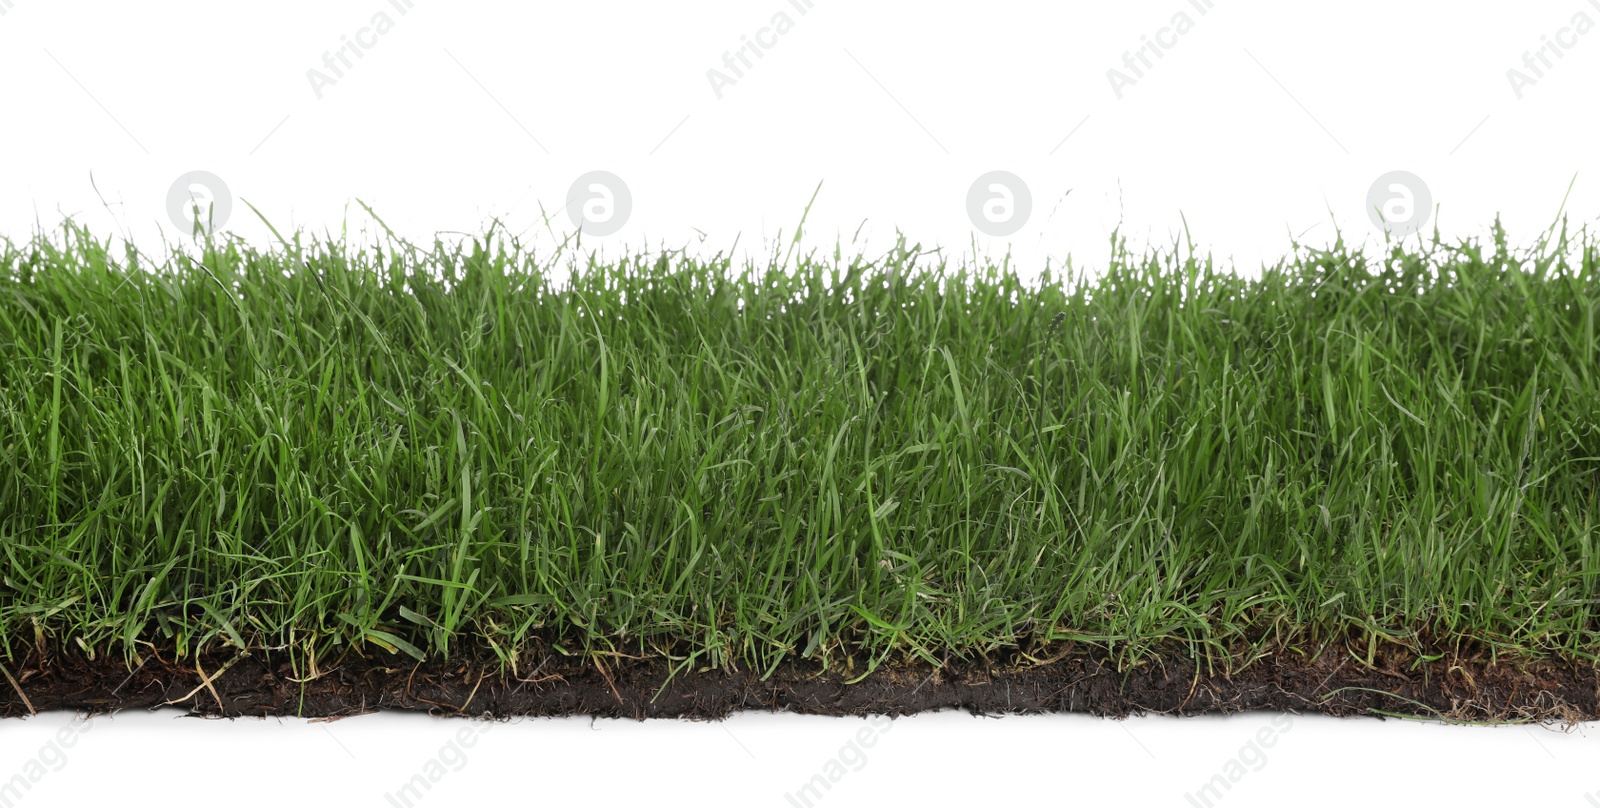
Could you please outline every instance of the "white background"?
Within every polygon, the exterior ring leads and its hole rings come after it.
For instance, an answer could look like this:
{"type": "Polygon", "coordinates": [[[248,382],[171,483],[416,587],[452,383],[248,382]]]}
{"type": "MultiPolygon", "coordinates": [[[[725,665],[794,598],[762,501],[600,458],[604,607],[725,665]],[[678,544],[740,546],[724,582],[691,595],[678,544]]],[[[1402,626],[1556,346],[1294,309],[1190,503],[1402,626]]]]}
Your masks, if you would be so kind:
{"type": "MultiPolygon", "coordinates": [[[[609,254],[640,248],[752,251],[790,235],[820,181],[806,230],[810,247],[884,250],[899,231],[950,256],[1012,253],[1025,274],[1071,255],[1077,267],[1103,266],[1113,228],[1141,243],[1169,244],[1183,234],[1247,271],[1301,243],[1376,242],[1383,233],[1368,217],[1368,190],[1383,173],[1403,169],[1423,179],[1437,207],[1425,224],[1453,237],[1481,234],[1499,213],[1517,242],[1529,242],[1565,208],[1576,224],[1600,214],[1593,88],[1600,69],[1600,30],[1567,29],[1579,13],[1600,24],[1600,0],[1293,3],[1219,0],[1203,15],[1189,1],[955,4],[818,0],[803,16],[785,0],[730,2],[501,3],[419,0],[402,16],[385,0],[253,3],[0,1],[0,235],[19,241],[70,216],[98,232],[152,244],[181,232],[167,217],[167,194],[179,176],[201,169],[222,178],[234,209],[224,228],[264,245],[270,235],[245,200],[281,230],[370,231],[361,199],[408,239],[480,232],[496,219],[544,253],[574,228],[563,210],[576,177],[600,169],[623,179],[634,204],[619,232],[584,242],[609,254]],[[973,180],[994,169],[1015,173],[1032,192],[1032,213],[1008,239],[978,233],[966,210],[973,180]],[[706,74],[782,11],[794,24],[719,98],[706,74]],[[1194,22],[1119,98],[1106,74],[1166,27],[1180,10],[1194,22]],[[374,43],[320,98],[307,77],[346,36],[374,43]],[[1538,77],[1523,61],[1549,39],[1571,43],[1551,65],[1538,77]],[[380,10],[393,16],[393,29],[373,39],[361,31],[380,10]],[[1514,92],[1509,69],[1537,79],[1514,92]]],[[[1029,801],[1033,804],[1185,805],[1272,717],[1108,722],[1077,716],[992,720],[942,714],[898,722],[819,805],[1029,801]]],[[[201,722],[163,714],[97,719],[20,805],[166,804],[179,799],[280,806],[286,800],[378,806],[467,723],[388,714],[336,722],[201,722]]],[[[542,720],[494,727],[423,801],[433,806],[478,801],[775,805],[838,754],[861,722],[746,715],[723,725],[542,720]]],[[[1419,800],[1460,804],[1600,805],[1600,738],[1525,727],[1492,729],[1301,718],[1219,805],[1419,800]]],[[[70,716],[0,723],[0,779],[22,771],[70,716]]]]}

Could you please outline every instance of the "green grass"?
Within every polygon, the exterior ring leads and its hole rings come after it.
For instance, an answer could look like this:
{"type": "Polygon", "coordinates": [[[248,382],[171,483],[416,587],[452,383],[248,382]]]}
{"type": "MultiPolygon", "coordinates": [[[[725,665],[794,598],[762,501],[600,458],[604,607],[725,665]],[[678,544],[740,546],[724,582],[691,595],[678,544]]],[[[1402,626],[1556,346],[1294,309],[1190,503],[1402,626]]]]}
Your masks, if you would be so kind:
{"type": "Polygon", "coordinates": [[[431,656],[492,651],[507,660],[536,636],[574,654],[607,650],[766,670],[787,659],[948,659],[1072,638],[1104,644],[1126,661],[1173,644],[1215,659],[1255,644],[1355,633],[1379,642],[1482,642],[1509,651],[1591,660],[1600,649],[1600,340],[1600,242],[1559,228],[1529,247],[1422,240],[1379,250],[1291,248],[1287,259],[1247,280],[1180,249],[1131,254],[1117,242],[1098,273],[1056,272],[1027,285],[1002,264],[946,261],[904,245],[874,260],[815,255],[754,267],[669,253],[569,266],[571,254],[533,255],[500,236],[454,247],[299,238],[264,252],[237,241],[200,242],[161,262],[72,226],[0,248],[0,655],[15,658],[37,647],[89,648],[96,654],[270,646],[325,660],[346,650],[431,656]]]}

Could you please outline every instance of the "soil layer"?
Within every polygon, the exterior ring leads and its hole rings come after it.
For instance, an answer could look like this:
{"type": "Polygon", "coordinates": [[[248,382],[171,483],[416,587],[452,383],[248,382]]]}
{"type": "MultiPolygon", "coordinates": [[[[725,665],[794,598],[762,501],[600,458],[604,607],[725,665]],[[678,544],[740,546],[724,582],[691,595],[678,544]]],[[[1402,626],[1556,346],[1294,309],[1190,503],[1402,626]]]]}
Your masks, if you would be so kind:
{"type": "Polygon", "coordinates": [[[1233,673],[1207,672],[1176,653],[1121,670],[1098,648],[1064,645],[1038,662],[976,662],[935,667],[924,664],[881,667],[870,674],[795,664],[781,667],[765,678],[753,671],[685,670],[673,675],[667,662],[611,656],[577,657],[546,651],[531,653],[511,672],[497,664],[463,660],[421,663],[402,657],[344,659],[301,681],[286,656],[261,649],[245,655],[232,650],[175,663],[173,653],[150,654],[133,664],[118,656],[91,661],[81,653],[38,654],[0,668],[0,717],[50,710],[110,711],[171,705],[207,716],[345,716],[390,709],[473,716],[573,716],[716,719],[744,709],[826,715],[907,714],[943,708],[986,714],[1084,712],[1107,717],[1147,713],[1186,715],[1266,710],[1335,715],[1406,715],[1459,721],[1600,720],[1600,670],[1554,661],[1515,661],[1481,652],[1426,654],[1392,647],[1369,658],[1342,644],[1307,654],[1287,651],[1255,661],[1233,673]]]}

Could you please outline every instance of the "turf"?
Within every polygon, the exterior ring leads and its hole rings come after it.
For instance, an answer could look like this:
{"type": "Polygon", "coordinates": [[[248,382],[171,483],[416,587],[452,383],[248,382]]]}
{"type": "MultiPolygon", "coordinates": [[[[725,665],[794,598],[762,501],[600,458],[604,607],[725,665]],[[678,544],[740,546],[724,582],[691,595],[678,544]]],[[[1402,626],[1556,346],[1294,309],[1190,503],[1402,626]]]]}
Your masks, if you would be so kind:
{"type": "Polygon", "coordinates": [[[1317,636],[1420,649],[1471,643],[1499,653],[1593,664],[1600,647],[1600,340],[1600,240],[1561,227],[1519,248],[1497,226],[1486,240],[1286,249],[1283,261],[1244,277],[1180,246],[1133,253],[1118,239],[1092,272],[1054,266],[1027,283],[1004,260],[956,259],[906,244],[874,258],[780,252],[757,264],[672,251],[603,259],[524,249],[502,232],[454,246],[299,236],[263,250],[229,238],[171,246],[159,258],[70,225],[0,248],[0,662],[65,651],[129,660],[154,651],[187,659],[229,648],[274,649],[310,666],[345,656],[440,660],[480,654],[509,664],[534,643],[580,658],[646,657],[673,668],[771,670],[800,659],[825,667],[919,660],[929,666],[1078,642],[1129,666],[1163,649],[1228,667],[1317,636]]]}

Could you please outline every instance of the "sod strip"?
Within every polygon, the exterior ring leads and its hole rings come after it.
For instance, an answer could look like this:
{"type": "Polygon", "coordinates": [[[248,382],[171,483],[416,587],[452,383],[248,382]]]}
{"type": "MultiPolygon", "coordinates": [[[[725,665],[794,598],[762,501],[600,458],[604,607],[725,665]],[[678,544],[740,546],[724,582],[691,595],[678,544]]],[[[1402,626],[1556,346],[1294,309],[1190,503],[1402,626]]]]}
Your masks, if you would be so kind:
{"type": "Polygon", "coordinates": [[[883,256],[805,255],[754,265],[674,253],[603,260],[539,254],[495,234],[459,245],[365,244],[301,236],[266,250],[222,238],[171,247],[161,259],[70,225],[0,250],[0,714],[174,704],[207,713],[335,715],[393,706],[450,713],[716,716],[750,707],[845,714],[957,707],[983,711],[1202,712],[1257,708],[1437,716],[1465,720],[1599,718],[1600,490],[1600,240],[1561,227],[1520,248],[1496,226],[1488,241],[1295,250],[1248,278],[1180,249],[1133,253],[1115,239],[1103,272],[1051,271],[1026,283],[1005,262],[951,262],[905,243],[883,256]]]}

